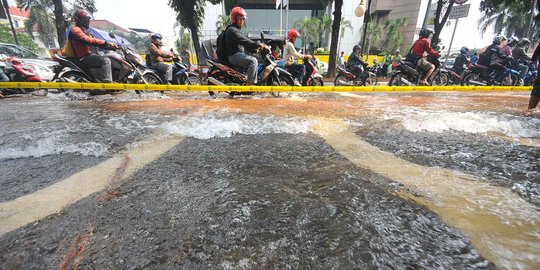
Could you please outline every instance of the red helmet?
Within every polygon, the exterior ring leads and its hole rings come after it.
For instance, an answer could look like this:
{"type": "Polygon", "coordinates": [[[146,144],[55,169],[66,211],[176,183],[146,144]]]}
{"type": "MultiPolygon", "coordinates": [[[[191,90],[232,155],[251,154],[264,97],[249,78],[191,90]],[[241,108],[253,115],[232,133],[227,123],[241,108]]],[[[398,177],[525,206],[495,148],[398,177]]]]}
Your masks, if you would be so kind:
{"type": "Polygon", "coordinates": [[[290,40],[296,37],[299,37],[300,35],[299,31],[293,28],[293,29],[288,30],[287,35],[287,39],[290,40]]]}
{"type": "Polygon", "coordinates": [[[73,16],[73,20],[76,24],[76,25],[84,28],[88,28],[91,17],[90,13],[88,11],[81,9],[77,9],[79,10],[76,10],[73,16]]]}
{"type": "Polygon", "coordinates": [[[237,20],[237,17],[242,17],[247,18],[247,14],[245,10],[243,8],[239,7],[234,7],[231,11],[230,16],[232,24],[236,24],[237,20]]]}

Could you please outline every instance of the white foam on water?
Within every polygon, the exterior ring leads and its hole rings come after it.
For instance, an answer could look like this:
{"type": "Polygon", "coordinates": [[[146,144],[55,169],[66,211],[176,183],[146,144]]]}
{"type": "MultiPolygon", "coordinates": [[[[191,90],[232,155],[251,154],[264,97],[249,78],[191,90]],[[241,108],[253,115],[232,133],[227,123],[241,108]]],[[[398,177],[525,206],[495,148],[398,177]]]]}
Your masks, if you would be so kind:
{"type": "Polygon", "coordinates": [[[87,156],[102,156],[109,155],[108,147],[104,144],[96,142],[90,142],[72,143],[66,142],[64,138],[53,136],[48,136],[39,140],[35,140],[33,145],[29,145],[13,148],[4,148],[0,149],[0,159],[12,159],[19,158],[40,157],[50,155],[75,153],[87,156]]]}
{"type": "Polygon", "coordinates": [[[395,120],[402,124],[405,129],[415,132],[427,132],[440,133],[451,130],[475,134],[496,133],[503,134],[510,137],[517,138],[536,138],[540,137],[540,119],[530,118],[501,113],[469,112],[435,111],[408,108],[397,111],[386,111],[385,120],[395,120]]]}
{"type": "Polygon", "coordinates": [[[296,117],[286,118],[267,115],[243,115],[239,114],[233,115],[208,114],[200,116],[191,115],[184,117],[177,121],[168,123],[163,125],[165,132],[171,134],[200,139],[221,138],[226,138],[238,134],[254,135],[255,134],[279,134],[277,133],[292,134],[305,133],[310,132],[313,124],[311,121],[296,117]]]}

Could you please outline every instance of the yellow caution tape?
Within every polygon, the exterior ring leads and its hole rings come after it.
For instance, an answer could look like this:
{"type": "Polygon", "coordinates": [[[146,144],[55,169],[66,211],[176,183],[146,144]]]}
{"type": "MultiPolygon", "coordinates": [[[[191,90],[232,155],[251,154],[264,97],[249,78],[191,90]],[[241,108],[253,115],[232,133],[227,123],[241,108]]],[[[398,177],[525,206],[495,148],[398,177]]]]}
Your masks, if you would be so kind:
{"type": "Polygon", "coordinates": [[[36,88],[59,89],[94,90],[128,90],[151,91],[188,91],[241,92],[415,92],[438,91],[531,91],[533,86],[240,86],[192,85],[168,85],[146,84],[122,84],[100,83],[78,83],[56,82],[0,82],[0,88],[36,88]]]}

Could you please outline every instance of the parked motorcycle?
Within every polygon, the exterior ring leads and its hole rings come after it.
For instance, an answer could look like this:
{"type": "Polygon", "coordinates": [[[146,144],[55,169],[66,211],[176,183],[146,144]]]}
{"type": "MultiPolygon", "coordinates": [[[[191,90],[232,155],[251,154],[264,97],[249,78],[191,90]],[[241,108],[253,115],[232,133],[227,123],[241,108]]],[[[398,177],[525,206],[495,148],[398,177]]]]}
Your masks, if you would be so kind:
{"type": "MultiPolygon", "coordinates": [[[[259,53],[262,58],[262,62],[259,66],[257,73],[258,85],[273,86],[277,86],[294,85],[293,77],[289,72],[277,66],[274,57],[272,56],[270,46],[264,45],[262,49],[259,50],[259,53]]],[[[245,85],[248,79],[243,68],[228,63],[222,62],[216,59],[208,59],[209,67],[207,80],[209,85],[245,85]]],[[[253,92],[238,92],[233,91],[228,92],[230,96],[239,95],[253,94],[253,92]]],[[[208,91],[212,97],[216,94],[212,91],[208,91]]],[[[264,40],[264,34],[261,33],[262,40],[264,40]]]]}
{"type": "Polygon", "coordinates": [[[377,85],[378,82],[377,75],[368,68],[366,64],[364,64],[364,70],[358,78],[352,71],[345,68],[337,67],[338,73],[334,81],[334,86],[372,86],[377,85]]]}
{"type": "MultiPolygon", "coordinates": [[[[157,73],[145,66],[142,58],[137,51],[127,46],[121,45],[118,50],[121,53],[111,52],[105,54],[111,61],[112,73],[114,82],[122,83],[145,84],[161,84],[162,81],[157,73]],[[123,74],[122,70],[130,69],[127,73],[123,74]]],[[[54,69],[55,74],[52,81],[83,82],[99,82],[95,77],[87,65],[75,58],[67,58],[62,56],[54,55],[59,63],[54,69]]],[[[115,90],[105,91],[97,91],[80,90],[91,93],[89,95],[110,94],[115,94],[119,92],[115,90]]],[[[115,38],[115,34],[110,33],[111,38],[115,38]]],[[[136,89],[136,91],[139,95],[142,92],[136,89]]]]}
{"type": "Polygon", "coordinates": [[[305,65],[306,69],[306,73],[303,80],[303,84],[301,85],[308,86],[324,86],[323,77],[318,71],[318,68],[316,62],[318,59],[314,57],[310,59],[303,58],[303,64],[305,65]]]}
{"type": "MultiPolygon", "coordinates": [[[[8,77],[9,81],[16,82],[42,82],[42,79],[38,77],[34,71],[29,66],[24,64],[21,60],[16,57],[2,57],[6,63],[10,63],[12,67],[8,67],[3,61],[0,61],[1,65],[0,66],[3,70],[4,74],[8,77]]],[[[40,96],[44,96],[48,94],[48,89],[42,89],[20,88],[3,88],[5,89],[0,89],[0,93],[5,96],[7,95],[24,94],[30,94],[40,96]]]]}
{"type": "MultiPolygon", "coordinates": [[[[389,86],[416,85],[420,85],[421,80],[425,73],[417,67],[413,63],[406,61],[399,61],[399,62],[389,82],[389,86]]],[[[441,67],[441,63],[438,58],[428,55],[427,60],[435,66],[435,70],[428,80],[431,85],[443,85],[444,83],[442,77],[434,77],[438,74],[442,74],[438,71],[441,67]]]]}
{"type": "MultiPolygon", "coordinates": [[[[462,75],[461,85],[474,85],[478,86],[495,85],[505,85],[509,86],[513,84],[510,67],[505,68],[504,74],[497,74],[486,66],[481,65],[477,64],[471,64],[468,70],[462,75]],[[498,81],[495,77],[501,77],[502,79],[498,81]]],[[[507,65],[509,63],[504,63],[507,65]]]]}

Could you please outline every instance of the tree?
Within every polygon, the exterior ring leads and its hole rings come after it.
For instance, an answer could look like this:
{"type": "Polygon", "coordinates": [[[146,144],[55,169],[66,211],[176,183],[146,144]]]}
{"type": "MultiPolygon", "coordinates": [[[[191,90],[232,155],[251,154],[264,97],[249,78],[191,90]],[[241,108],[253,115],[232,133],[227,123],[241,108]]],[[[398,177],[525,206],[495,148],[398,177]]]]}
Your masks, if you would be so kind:
{"type": "Polygon", "coordinates": [[[341,18],[340,33],[340,38],[338,42],[338,48],[341,48],[341,39],[344,37],[345,31],[347,28],[351,30],[352,32],[353,28],[351,22],[345,19],[346,18],[341,18]]]}
{"type": "Polygon", "coordinates": [[[53,20],[49,14],[50,1],[44,0],[35,3],[31,10],[29,19],[25,21],[25,28],[32,38],[32,32],[34,25],[37,25],[37,29],[39,36],[43,43],[47,45],[54,41],[55,37],[55,25],[53,20]]]}
{"type": "Polygon", "coordinates": [[[304,17],[306,18],[301,19],[295,22],[294,26],[300,31],[304,49],[304,52],[306,52],[308,43],[311,42],[317,45],[320,38],[320,20],[317,18],[304,17]]]}
{"type": "Polygon", "coordinates": [[[533,5],[534,5],[533,0],[482,0],[480,3],[480,11],[483,13],[481,18],[478,21],[480,30],[485,33],[490,26],[494,25],[494,32],[499,34],[503,33],[509,36],[515,35],[520,38],[528,37],[532,38],[534,33],[530,30],[534,14],[533,5]]]}
{"type": "Polygon", "coordinates": [[[169,0],[169,6],[174,9],[177,15],[177,21],[183,26],[190,30],[191,35],[197,57],[199,60],[200,49],[199,30],[202,25],[203,20],[205,12],[204,8],[207,1],[213,4],[221,3],[222,0],[169,0]]]}
{"type": "MultiPolygon", "coordinates": [[[[18,33],[17,36],[20,46],[22,46],[31,50],[35,52],[39,52],[39,49],[37,45],[27,33],[18,33]]],[[[6,25],[0,25],[0,39],[3,42],[15,44],[15,40],[11,32],[11,29],[6,25]]]]}
{"type": "Polygon", "coordinates": [[[33,7],[40,3],[44,4],[49,8],[53,7],[54,18],[57,37],[58,42],[60,47],[64,46],[66,39],[66,30],[68,23],[69,17],[66,17],[66,13],[65,11],[63,2],[71,3],[76,7],[81,7],[87,10],[92,13],[96,11],[94,0],[77,0],[73,1],[63,0],[17,0],[18,5],[31,13],[36,12],[41,12],[38,10],[32,11],[33,7]]]}
{"type": "MultiPolygon", "coordinates": [[[[329,65],[328,74],[329,77],[335,77],[337,58],[336,60],[337,52],[337,48],[341,23],[343,0],[334,0],[334,10],[333,14],[334,18],[332,26],[331,44],[330,49],[329,65]]],[[[322,0],[322,3],[325,5],[329,4],[331,1],[326,0],[322,0]]]]}
{"type": "Polygon", "coordinates": [[[386,20],[384,23],[384,31],[382,35],[382,43],[380,49],[384,48],[392,52],[398,49],[401,45],[403,41],[403,37],[401,33],[401,28],[407,25],[408,21],[407,18],[398,18],[394,20],[386,20]]]}
{"type": "Polygon", "coordinates": [[[439,37],[441,32],[447,21],[454,3],[452,0],[438,0],[437,4],[437,8],[435,13],[434,24],[434,32],[431,41],[431,43],[434,49],[437,50],[439,45],[440,41],[439,37]]]}
{"type": "Polygon", "coordinates": [[[326,14],[323,15],[323,16],[319,18],[320,20],[320,33],[323,33],[323,38],[324,42],[323,44],[319,44],[319,47],[323,46],[327,46],[328,38],[330,31],[331,33],[332,28],[332,24],[333,22],[331,17],[326,14]]]}
{"type": "Polygon", "coordinates": [[[216,23],[216,27],[218,32],[220,33],[225,30],[226,27],[231,24],[231,21],[230,16],[224,15],[218,15],[218,20],[216,23]]]}

